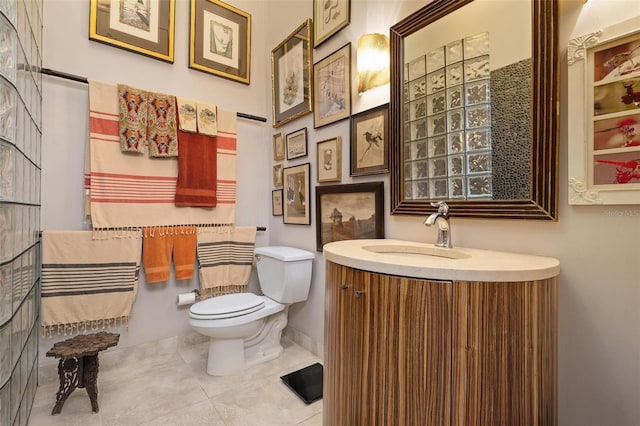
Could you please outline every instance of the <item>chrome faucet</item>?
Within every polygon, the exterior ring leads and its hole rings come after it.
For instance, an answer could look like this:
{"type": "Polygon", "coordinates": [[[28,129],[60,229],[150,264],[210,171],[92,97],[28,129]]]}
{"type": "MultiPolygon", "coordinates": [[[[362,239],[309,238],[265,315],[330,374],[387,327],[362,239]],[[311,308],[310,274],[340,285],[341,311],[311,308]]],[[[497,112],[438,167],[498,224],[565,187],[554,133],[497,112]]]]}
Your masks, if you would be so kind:
{"type": "Polygon", "coordinates": [[[452,248],[450,230],[450,225],[447,219],[449,208],[447,204],[443,201],[436,202],[432,202],[431,205],[438,208],[437,212],[430,215],[424,222],[425,226],[431,226],[435,224],[438,226],[438,237],[437,242],[435,245],[439,247],[452,248]]]}

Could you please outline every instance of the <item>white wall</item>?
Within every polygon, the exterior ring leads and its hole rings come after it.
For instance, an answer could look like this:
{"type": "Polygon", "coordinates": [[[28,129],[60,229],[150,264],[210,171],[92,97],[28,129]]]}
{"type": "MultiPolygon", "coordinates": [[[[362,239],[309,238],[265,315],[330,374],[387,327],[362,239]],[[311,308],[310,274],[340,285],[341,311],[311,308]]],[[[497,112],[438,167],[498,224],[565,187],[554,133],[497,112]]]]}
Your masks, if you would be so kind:
{"type": "MultiPolygon", "coordinates": [[[[454,245],[556,256],[561,262],[559,308],[559,424],[563,426],[634,426],[640,424],[640,265],[636,242],[640,240],[640,206],[569,206],[567,200],[567,94],[565,47],[573,32],[575,36],[640,14],[640,3],[635,0],[591,0],[584,6],[582,0],[560,0],[561,98],[559,220],[555,223],[525,221],[452,219],[454,245]]],[[[122,81],[136,86],[198,98],[225,96],[221,106],[271,118],[270,51],[312,14],[312,0],[233,0],[232,5],[253,14],[252,61],[251,86],[246,86],[187,69],[187,0],[178,0],[176,19],[176,61],[170,65],[87,40],[88,2],[51,0],[45,1],[44,66],[105,81],[122,81]]],[[[43,201],[44,229],[82,229],[82,145],[86,136],[86,89],[75,84],[45,78],[43,201]]],[[[260,236],[259,244],[285,244],[315,251],[315,190],[311,195],[312,226],[282,224],[281,217],[272,217],[270,202],[272,155],[270,126],[239,120],[238,224],[268,226],[268,231],[260,236]]],[[[183,291],[172,281],[162,288],[150,290],[142,282],[128,332],[122,333],[121,346],[182,333],[186,328],[186,311],[175,308],[175,294],[183,291]]],[[[388,32],[387,28],[427,2],[368,0],[352,0],[350,25],[313,51],[316,62],[346,44],[352,43],[352,82],[355,88],[355,45],[361,33],[388,32]]],[[[287,133],[307,126],[309,133],[309,156],[288,162],[284,166],[310,162],[315,183],[315,142],[338,135],[343,139],[343,183],[383,180],[385,184],[385,194],[389,194],[389,175],[349,178],[349,124],[347,120],[314,130],[311,114],[277,129],[287,133]]],[[[317,252],[309,301],[291,307],[290,326],[322,344],[323,338],[324,290],[324,258],[317,252]]],[[[422,217],[386,216],[386,237],[433,242],[436,238],[436,230],[422,226],[422,217]]],[[[388,86],[353,97],[353,114],[388,101],[388,86]]],[[[51,343],[45,340],[40,349],[45,352],[51,343]]],[[[387,197],[384,211],[390,211],[387,197]]]]}
{"type": "MultiPolygon", "coordinates": [[[[591,0],[584,6],[582,0],[559,0],[561,102],[560,149],[559,220],[555,223],[527,221],[452,219],[453,245],[553,256],[561,261],[559,300],[559,424],[563,426],[634,426],[640,424],[640,264],[637,247],[640,231],[640,206],[569,206],[567,199],[567,122],[566,45],[572,33],[580,34],[640,15],[640,2],[633,0],[591,0]]],[[[352,0],[351,24],[314,51],[315,63],[350,41],[353,53],[359,36],[371,32],[389,33],[387,28],[428,2],[352,0]]],[[[349,125],[347,120],[314,130],[312,116],[307,116],[284,126],[285,134],[305,126],[309,129],[309,157],[289,164],[297,164],[309,161],[312,165],[312,178],[315,179],[315,142],[337,135],[343,138],[343,183],[384,180],[386,195],[389,190],[388,174],[366,178],[349,178],[349,125]]],[[[315,262],[313,286],[309,300],[305,304],[295,305],[290,310],[290,325],[317,340],[323,342],[324,260],[320,255],[315,262]]],[[[312,2],[273,1],[269,9],[268,46],[275,46],[297,25],[312,14],[312,2]],[[285,15],[271,12],[282,8],[289,12],[285,15]]],[[[436,230],[422,226],[423,217],[387,216],[385,220],[386,237],[432,242],[436,240],[436,230]]],[[[310,227],[281,224],[279,217],[270,220],[271,243],[296,245],[312,250],[315,245],[315,217],[310,227]]],[[[353,114],[388,101],[388,88],[353,96],[353,114]]],[[[384,209],[390,212],[387,198],[384,209]]],[[[351,68],[355,71],[355,57],[351,68]]]]}
{"type": "MultiPolygon", "coordinates": [[[[270,101],[262,95],[270,85],[268,62],[270,58],[265,42],[265,1],[237,1],[233,5],[252,15],[251,85],[245,85],[188,68],[189,1],[177,0],[175,18],[175,55],[173,65],[92,41],[88,40],[89,2],[74,0],[46,0],[44,4],[43,67],[111,83],[125,83],[137,87],[215,103],[225,109],[270,118],[270,101]]],[[[83,185],[84,145],[87,139],[88,85],[43,75],[44,98],[43,103],[42,200],[42,229],[47,230],[67,230],[90,229],[83,217],[83,185]]],[[[237,192],[236,223],[240,225],[267,226],[271,210],[269,184],[262,176],[270,176],[269,164],[265,160],[270,154],[270,124],[238,118],[237,192]]],[[[171,281],[147,286],[142,274],[128,329],[115,330],[121,333],[119,348],[182,334],[190,330],[187,321],[188,307],[176,307],[176,295],[197,287],[197,279],[175,282],[173,272],[171,281]]],[[[43,357],[45,353],[57,339],[41,339],[40,364],[56,363],[55,359],[43,357]]],[[[268,245],[269,233],[258,232],[256,245],[268,245]]],[[[250,288],[257,289],[256,279],[253,273],[250,288]]]]}

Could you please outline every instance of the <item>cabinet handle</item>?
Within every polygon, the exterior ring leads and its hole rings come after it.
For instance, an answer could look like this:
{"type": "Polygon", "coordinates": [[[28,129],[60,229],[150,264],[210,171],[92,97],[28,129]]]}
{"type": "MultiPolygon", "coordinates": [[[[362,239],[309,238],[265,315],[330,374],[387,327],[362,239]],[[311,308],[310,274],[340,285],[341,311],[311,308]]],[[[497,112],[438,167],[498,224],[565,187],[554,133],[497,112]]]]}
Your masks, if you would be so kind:
{"type": "Polygon", "coordinates": [[[355,292],[355,296],[357,297],[361,297],[365,292],[366,291],[356,290],[355,292]]]}
{"type": "Polygon", "coordinates": [[[351,285],[346,285],[344,284],[340,286],[340,288],[341,290],[345,290],[351,287],[351,285]]]}

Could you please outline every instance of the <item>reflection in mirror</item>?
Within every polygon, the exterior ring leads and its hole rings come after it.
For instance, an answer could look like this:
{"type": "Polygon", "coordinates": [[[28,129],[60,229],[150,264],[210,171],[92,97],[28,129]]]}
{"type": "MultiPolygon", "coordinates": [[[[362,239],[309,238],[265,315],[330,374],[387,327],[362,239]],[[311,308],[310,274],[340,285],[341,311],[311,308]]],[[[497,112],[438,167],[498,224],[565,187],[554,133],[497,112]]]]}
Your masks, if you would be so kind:
{"type": "Polygon", "coordinates": [[[392,164],[392,213],[397,214],[426,214],[432,211],[430,200],[446,200],[451,204],[451,216],[466,216],[556,220],[557,141],[556,104],[557,93],[556,0],[523,0],[500,2],[489,0],[443,0],[432,2],[391,28],[391,128],[392,164]]]}

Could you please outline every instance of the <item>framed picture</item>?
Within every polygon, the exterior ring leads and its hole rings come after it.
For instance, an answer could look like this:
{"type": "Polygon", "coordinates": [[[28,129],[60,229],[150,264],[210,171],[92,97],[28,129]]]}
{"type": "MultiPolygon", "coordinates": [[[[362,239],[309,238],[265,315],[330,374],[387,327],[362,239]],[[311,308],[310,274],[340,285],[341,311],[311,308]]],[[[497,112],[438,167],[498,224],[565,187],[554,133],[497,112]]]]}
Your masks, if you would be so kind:
{"type": "Polygon", "coordinates": [[[308,155],[307,148],[307,131],[306,127],[286,135],[286,159],[289,160],[308,155]]]}
{"type": "Polygon", "coordinates": [[[640,204],[640,121],[640,29],[640,16],[571,40],[568,47],[568,80],[570,97],[568,106],[569,127],[569,203],[578,205],[601,204],[640,204]]]}
{"type": "Polygon", "coordinates": [[[317,143],[317,152],[316,156],[317,162],[317,182],[341,182],[341,176],[342,161],[341,156],[341,147],[342,141],[340,136],[321,141],[317,143]]]}
{"type": "Polygon", "coordinates": [[[126,1],[118,0],[90,0],[90,11],[89,39],[144,55],[167,62],[174,63],[174,57],[175,0],[130,0],[126,1]]]}
{"type": "Polygon", "coordinates": [[[283,214],[283,191],[282,189],[272,190],[272,215],[275,216],[282,216],[283,214]]]}
{"type": "Polygon", "coordinates": [[[344,46],[320,61],[314,65],[314,129],[349,117],[351,113],[351,76],[350,67],[351,65],[350,42],[344,46]]]}
{"type": "Polygon", "coordinates": [[[277,187],[279,186],[283,186],[283,167],[282,163],[280,163],[273,166],[273,186],[277,187]]]}
{"type": "Polygon", "coordinates": [[[283,202],[283,222],[286,224],[297,224],[310,225],[310,163],[306,163],[301,165],[284,168],[283,178],[284,186],[285,186],[283,195],[287,197],[283,202]]]}
{"type": "Polygon", "coordinates": [[[312,32],[311,19],[307,19],[282,42],[272,50],[272,101],[273,127],[279,127],[286,123],[296,119],[311,112],[312,108],[312,92],[311,88],[312,76],[312,55],[313,47],[311,37],[312,32]]]}
{"type": "Polygon", "coordinates": [[[219,0],[190,0],[190,33],[189,56],[189,68],[201,71],[246,84],[250,84],[250,51],[251,29],[251,15],[225,3],[219,0]]]}
{"type": "Polygon", "coordinates": [[[384,238],[384,214],[383,210],[384,198],[384,182],[367,182],[367,183],[321,186],[316,187],[316,233],[317,251],[322,251],[324,244],[335,241],[357,239],[384,238]]]}
{"type": "Polygon", "coordinates": [[[350,24],[350,0],[333,0],[329,3],[321,0],[313,0],[314,46],[318,46],[345,27],[350,24]]]}
{"type": "Polygon", "coordinates": [[[273,157],[274,161],[280,161],[285,159],[285,145],[282,132],[279,132],[273,135],[273,157]]]}
{"type": "Polygon", "coordinates": [[[385,104],[351,116],[351,138],[350,161],[350,172],[351,176],[385,173],[389,173],[389,104],[385,104]]]}

